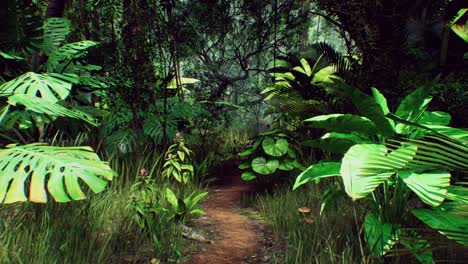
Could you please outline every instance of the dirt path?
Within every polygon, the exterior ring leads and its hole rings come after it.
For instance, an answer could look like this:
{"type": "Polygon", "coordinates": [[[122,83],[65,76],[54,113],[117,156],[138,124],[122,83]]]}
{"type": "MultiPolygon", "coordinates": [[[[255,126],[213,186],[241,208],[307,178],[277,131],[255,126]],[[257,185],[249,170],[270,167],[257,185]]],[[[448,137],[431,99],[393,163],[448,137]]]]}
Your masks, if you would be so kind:
{"type": "Polygon", "coordinates": [[[238,264],[243,263],[244,259],[256,251],[258,242],[261,239],[255,230],[256,226],[249,218],[240,214],[240,201],[243,194],[249,191],[249,185],[240,179],[240,174],[234,164],[229,164],[222,172],[223,176],[220,180],[220,185],[211,189],[209,199],[204,203],[203,208],[214,225],[215,231],[217,235],[212,244],[207,245],[194,255],[187,263],[192,264],[217,264],[232,263],[238,264]]]}

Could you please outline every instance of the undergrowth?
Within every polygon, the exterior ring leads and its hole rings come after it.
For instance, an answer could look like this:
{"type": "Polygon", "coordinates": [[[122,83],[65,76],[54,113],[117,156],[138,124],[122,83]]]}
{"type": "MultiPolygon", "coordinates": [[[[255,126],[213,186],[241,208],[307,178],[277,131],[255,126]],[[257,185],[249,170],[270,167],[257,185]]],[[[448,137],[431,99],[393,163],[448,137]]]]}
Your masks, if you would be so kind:
{"type": "MultiPolygon", "coordinates": [[[[169,263],[175,263],[181,261],[184,257],[182,252],[184,247],[180,225],[184,223],[174,221],[168,214],[158,213],[152,221],[156,231],[151,239],[137,224],[129,205],[132,196],[131,187],[143,167],[147,170],[147,174],[156,180],[156,186],[163,191],[167,186],[177,194],[183,193],[200,192],[204,189],[200,184],[192,184],[183,186],[162,180],[159,174],[162,161],[162,154],[148,152],[141,155],[139,160],[109,155],[109,164],[119,175],[107,190],[97,195],[88,194],[88,199],[71,203],[60,203],[50,202],[45,204],[21,203],[6,205],[0,205],[0,263],[127,263],[157,261],[163,261],[169,263]]],[[[158,197],[163,207],[170,207],[169,203],[165,197],[158,197]]]]}
{"type": "Polygon", "coordinates": [[[336,204],[336,207],[329,209],[319,216],[321,203],[319,186],[308,186],[307,187],[296,191],[291,191],[282,187],[277,189],[271,193],[261,194],[257,195],[253,202],[267,222],[271,225],[276,239],[284,239],[286,242],[286,250],[284,263],[357,263],[359,254],[358,239],[356,235],[356,228],[352,214],[352,203],[344,201],[336,204]],[[309,208],[311,212],[307,213],[300,212],[299,208],[309,208]]]}

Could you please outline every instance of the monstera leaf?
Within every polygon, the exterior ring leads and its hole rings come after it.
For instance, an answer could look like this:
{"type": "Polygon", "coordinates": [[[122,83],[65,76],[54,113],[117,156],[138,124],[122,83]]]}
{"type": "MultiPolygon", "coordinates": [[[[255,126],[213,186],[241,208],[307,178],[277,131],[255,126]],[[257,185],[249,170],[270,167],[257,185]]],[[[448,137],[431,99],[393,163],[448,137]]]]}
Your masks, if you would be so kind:
{"type": "Polygon", "coordinates": [[[279,157],[287,153],[289,146],[288,142],[286,139],[280,138],[276,140],[270,137],[266,137],[262,142],[262,146],[265,152],[266,153],[271,156],[278,157],[279,157]]]}
{"type": "Polygon", "coordinates": [[[53,121],[58,117],[65,117],[83,120],[84,121],[92,125],[97,125],[97,121],[93,116],[81,111],[68,109],[56,103],[51,103],[50,101],[37,97],[28,95],[19,94],[8,97],[8,104],[10,104],[1,110],[0,115],[0,127],[9,129],[17,125],[22,129],[43,125],[53,121]]]}
{"type": "Polygon", "coordinates": [[[58,48],[51,53],[49,57],[46,65],[49,72],[51,71],[58,70],[57,67],[60,63],[67,62],[73,59],[81,57],[88,49],[98,44],[97,42],[85,40],[78,42],[66,44],[58,48]]]}
{"type": "Polygon", "coordinates": [[[278,169],[279,165],[279,161],[277,160],[266,160],[265,158],[261,157],[256,157],[256,158],[252,160],[252,169],[257,173],[264,175],[272,174],[273,173],[278,169]]]}
{"type": "Polygon", "coordinates": [[[66,37],[70,32],[70,21],[63,18],[54,17],[52,18],[48,18],[45,22],[43,26],[43,42],[41,46],[43,51],[46,55],[50,55],[54,51],[63,43],[66,37]]]}
{"type": "Polygon", "coordinates": [[[85,195],[80,186],[80,180],[86,184],[93,192],[97,193],[103,191],[108,181],[111,181],[114,175],[112,169],[95,154],[90,147],[55,147],[38,144],[31,144],[22,146],[13,145],[9,145],[4,149],[0,150],[0,175],[0,203],[10,203],[24,201],[28,200],[26,193],[29,193],[29,201],[44,203],[47,201],[47,190],[54,199],[58,202],[67,202],[71,200],[77,200],[84,199],[85,195]]]}
{"type": "Polygon", "coordinates": [[[68,97],[69,94],[72,87],[72,81],[74,81],[74,76],[49,73],[51,74],[39,74],[32,72],[28,72],[0,86],[0,96],[8,96],[14,94],[25,94],[38,97],[50,101],[51,103],[55,103],[68,97]]]}

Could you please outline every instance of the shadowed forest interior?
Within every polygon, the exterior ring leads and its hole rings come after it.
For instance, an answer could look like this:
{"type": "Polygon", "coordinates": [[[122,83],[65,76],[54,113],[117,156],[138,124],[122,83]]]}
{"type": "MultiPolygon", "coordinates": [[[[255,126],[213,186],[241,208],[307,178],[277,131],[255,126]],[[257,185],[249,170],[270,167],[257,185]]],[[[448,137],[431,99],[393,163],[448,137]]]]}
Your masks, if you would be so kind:
{"type": "Polygon", "coordinates": [[[0,263],[204,263],[466,263],[468,247],[468,4],[462,0],[199,0],[0,0],[0,263]]]}

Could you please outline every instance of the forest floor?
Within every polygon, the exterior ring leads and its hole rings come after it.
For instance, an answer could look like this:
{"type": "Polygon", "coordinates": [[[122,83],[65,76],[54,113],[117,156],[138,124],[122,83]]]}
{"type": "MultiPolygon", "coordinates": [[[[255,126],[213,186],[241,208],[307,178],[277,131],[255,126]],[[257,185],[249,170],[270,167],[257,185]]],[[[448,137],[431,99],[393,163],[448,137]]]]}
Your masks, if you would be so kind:
{"type": "Polygon", "coordinates": [[[273,234],[268,225],[259,217],[257,212],[251,208],[242,208],[241,203],[244,196],[249,195],[252,187],[248,182],[243,181],[240,177],[240,173],[235,162],[228,162],[220,171],[219,180],[216,185],[210,188],[210,193],[208,197],[202,205],[203,209],[207,214],[194,221],[195,229],[205,228],[209,234],[207,238],[212,243],[202,245],[192,255],[192,257],[185,263],[192,264],[206,264],[215,263],[219,264],[262,263],[272,263],[272,253],[276,252],[274,257],[278,257],[278,252],[282,252],[282,243],[274,239],[273,234]]]}

